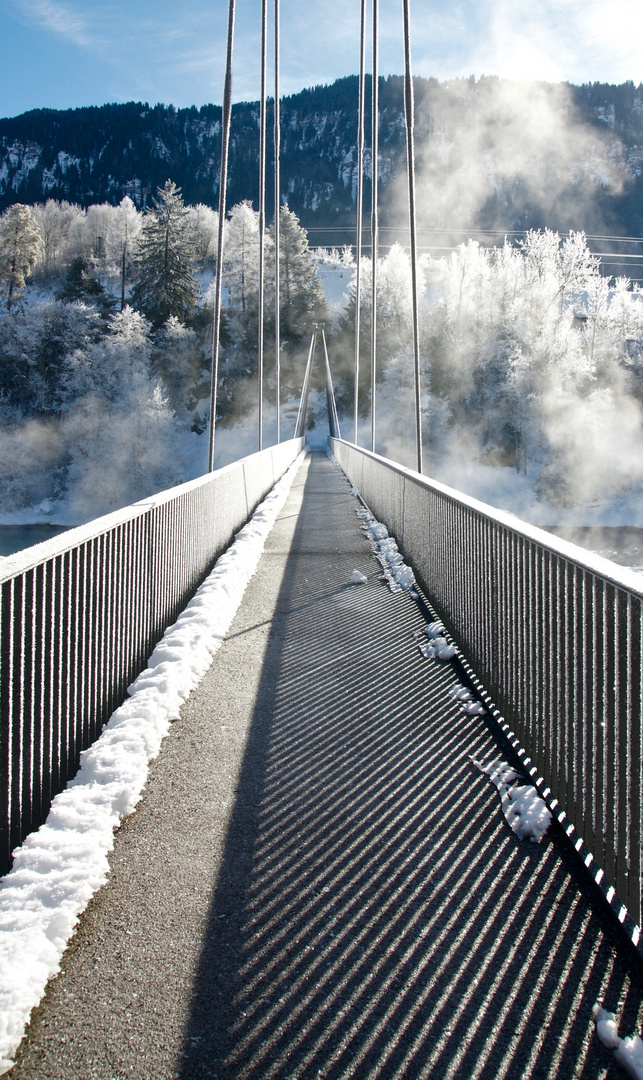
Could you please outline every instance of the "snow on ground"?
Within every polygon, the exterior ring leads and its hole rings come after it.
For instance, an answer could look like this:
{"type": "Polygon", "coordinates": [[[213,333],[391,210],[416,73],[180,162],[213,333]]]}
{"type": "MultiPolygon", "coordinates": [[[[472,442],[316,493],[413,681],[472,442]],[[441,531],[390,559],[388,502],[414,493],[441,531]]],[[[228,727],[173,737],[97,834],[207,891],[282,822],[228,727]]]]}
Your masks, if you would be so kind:
{"type": "Polygon", "coordinates": [[[593,1011],[597,1035],[602,1044],[608,1049],[613,1050],[615,1060],[624,1070],[628,1075],[636,1080],[643,1080],[643,1040],[637,1035],[621,1038],[619,1037],[615,1014],[608,1011],[596,1004],[593,1011]]]}
{"type": "Polygon", "coordinates": [[[129,698],[114,712],[97,742],[82,754],[80,770],[64,791],[55,798],[45,824],[15,851],[13,869],[0,882],[0,1073],[12,1067],[11,1057],[21,1040],[32,1009],[40,1001],[47,981],[58,972],[60,959],[81,912],[109,875],[108,854],[113,846],[113,832],[135,808],[147,778],[148,764],[158,753],[162,741],[181,705],[207,670],[232,621],[246,586],[256,569],[266,539],[284,503],[301,460],[301,455],[262,503],[154,651],[146,668],[129,689],[129,698]]]}
{"type": "MultiPolygon", "coordinates": [[[[377,521],[369,510],[360,505],[355,511],[362,523],[362,529],[370,542],[373,553],[382,567],[381,579],[386,581],[391,591],[396,592],[406,590],[414,594],[415,578],[412,568],[405,563],[394,538],[388,536],[388,531],[385,525],[377,521]]],[[[351,494],[358,498],[358,491],[351,486],[351,494]]],[[[336,461],[337,466],[341,468],[336,461]]]]}
{"type": "Polygon", "coordinates": [[[539,842],[545,834],[551,822],[551,813],[532,784],[522,784],[515,787],[511,786],[513,782],[521,778],[518,773],[505,762],[500,760],[484,765],[472,756],[471,760],[476,767],[489,778],[499,791],[503,812],[508,823],[519,839],[528,838],[534,842],[539,842]]]}

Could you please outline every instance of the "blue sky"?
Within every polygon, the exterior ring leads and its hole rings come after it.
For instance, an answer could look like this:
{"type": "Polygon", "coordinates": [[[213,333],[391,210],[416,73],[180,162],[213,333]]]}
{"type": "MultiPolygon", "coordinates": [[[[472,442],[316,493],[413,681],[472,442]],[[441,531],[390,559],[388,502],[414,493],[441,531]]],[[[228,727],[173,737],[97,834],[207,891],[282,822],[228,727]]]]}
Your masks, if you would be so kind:
{"type": "MultiPolygon", "coordinates": [[[[84,0],[0,0],[0,116],[10,116],[37,107],[63,108],[132,100],[158,101],[183,106],[221,100],[228,0],[84,0]]],[[[643,82],[643,0],[449,0],[411,0],[414,72],[441,78],[486,74],[517,78],[573,81],[643,82]]],[[[288,93],[358,71],[359,0],[282,0],[282,91],[288,93]]],[[[255,99],[258,95],[259,0],[237,0],[234,99],[255,99]]],[[[382,32],[381,69],[383,74],[402,71],[401,0],[380,0],[382,32]]]]}

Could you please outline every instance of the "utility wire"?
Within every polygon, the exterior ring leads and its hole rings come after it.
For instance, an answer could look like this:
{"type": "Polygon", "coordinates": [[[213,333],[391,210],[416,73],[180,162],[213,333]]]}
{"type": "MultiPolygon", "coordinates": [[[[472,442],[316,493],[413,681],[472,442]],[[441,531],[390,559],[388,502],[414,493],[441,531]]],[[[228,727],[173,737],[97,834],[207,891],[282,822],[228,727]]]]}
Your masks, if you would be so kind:
{"type": "Polygon", "coordinates": [[[409,210],[410,250],[412,285],[412,304],[415,404],[417,471],[422,474],[422,438],[420,396],[420,365],[417,255],[415,185],[414,128],[414,97],[411,65],[409,0],[403,0],[404,48],[405,83],[405,109],[409,210]]]}
{"type": "Polygon", "coordinates": [[[274,191],[274,218],[275,280],[275,330],[276,390],[276,442],[280,443],[280,277],[280,92],[279,85],[280,63],[280,31],[279,0],[274,0],[274,191]]]}
{"type": "Polygon", "coordinates": [[[378,48],[379,28],[378,24],[379,0],[372,0],[372,139],[371,164],[372,186],[371,225],[371,237],[372,257],[371,261],[372,287],[371,320],[371,451],[375,452],[376,424],[377,341],[377,281],[378,259],[378,170],[379,147],[378,130],[379,125],[378,48]]]}
{"type": "Polygon", "coordinates": [[[361,258],[363,215],[363,168],[364,146],[364,109],[365,87],[365,38],[366,16],[366,0],[361,0],[359,86],[358,117],[357,147],[358,151],[357,200],[357,253],[355,287],[355,354],[354,377],[354,445],[358,444],[359,372],[361,287],[361,258]]]}
{"type": "Polygon", "coordinates": [[[261,81],[260,126],[259,207],[259,242],[258,351],[258,451],[263,449],[263,380],[264,358],[264,295],[265,273],[265,202],[266,180],[266,66],[267,44],[267,0],[262,0],[261,15],[261,81]]]}
{"type": "Polygon", "coordinates": [[[229,0],[227,42],[226,65],[222,113],[222,134],[219,203],[217,270],[215,289],[215,298],[212,345],[212,361],[210,407],[209,458],[208,470],[212,471],[214,467],[214,455],[219,357],[219,342],[221,318],[221,303],[223,252],[223,240],[225,216],[231,105],[232,79],[232,61],[235,8],[235,0],[229,0]]]}

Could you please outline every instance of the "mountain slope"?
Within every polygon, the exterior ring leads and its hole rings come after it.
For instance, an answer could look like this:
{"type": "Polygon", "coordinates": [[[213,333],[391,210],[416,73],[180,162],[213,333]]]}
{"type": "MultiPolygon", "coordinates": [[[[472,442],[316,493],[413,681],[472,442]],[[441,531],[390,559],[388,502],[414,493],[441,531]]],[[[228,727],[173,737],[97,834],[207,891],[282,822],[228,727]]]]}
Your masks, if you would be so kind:
{"type": "MultiPolygon", "coordinates": [[[[583,86],[508,83],[493,77],[439,83],[435,80],[416,79],[416,129],[421,225],[444,229],[550,227],[636,234],[643,233],[643,86],[594,84],[583,86]]],[[[0,121],[0,210],[16,201],[35,203],[54,197],[85,205],[105,201],[116,204],[127,193],[140,208],[170,176],[183,190],[186,202],[217,205],[221,109],[215,105],[177,110],[171,106],[129,103],[61,111],[42,109],[0,121]]],[[[350,77],[291,96],[282,101],[282,180],[284,197],[306,226],[324,230],[317,239],[327,243],[348,241],[355,214],[357,77],[350,77]]],[[[381,81],[380,156],[383,224],[404,226],[405,214],[401,192],[406,167],[402,79],[393,76],[381,81]]],[[[246,198],[257,199],[258,103],[240,103],[233,107],[229,192],[229,205],[246,198]]],[[[370,150],[366,147],[366,171],[370,175],[370,150]]],[[[268,214],[272,215],[272,191],[268,191],[268,214]]],[[[367,181],[364,205],[371,199],[367,181]]],[[[272,104],[267,123],[272,127],[272,104]]]]}

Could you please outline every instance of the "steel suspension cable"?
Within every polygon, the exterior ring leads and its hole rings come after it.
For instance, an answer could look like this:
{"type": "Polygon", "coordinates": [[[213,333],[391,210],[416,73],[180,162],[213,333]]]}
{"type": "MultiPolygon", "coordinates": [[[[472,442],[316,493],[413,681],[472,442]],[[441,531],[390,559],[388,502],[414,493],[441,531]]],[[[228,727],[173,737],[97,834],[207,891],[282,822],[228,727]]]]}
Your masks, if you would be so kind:
{"type": "Polygon", "coordinates": [[[371,320],[371,451],[375,453],[376,411],[377,347],[377,280],[378,238],[378,168],[379,146],[378,133],[379,119],[378,50],[379,28],[378,24],[379,0],[372,0],[372,143],[371,164],[372,186],[371,227],[372,285],[371,320]]]}
{"type": "Polygon", "coordinates": [[[405,114],[407,153],[411,269],[412,283],[412,307],[415,401],[415,413],[417,472],[422,473],[422,440],[420,394],[420,364],[417,255],[414,137],[414,95],[411,64],[409,0],[402,0],[403,8],[405,84],[405,114]]]}
{"type": "Polygon", "coordinates": [[[219,200],[218,243],[212,346],[212,361],[210,407],[209,472],[214,469],[214,455],[219,357],[219,342],[221,319],[221,299],[223,256],[223,240],[225,216],[231,107],[232,81],[232,57],[234,32],[235,0],[229,0],[227,39],[226,64],[222,113],[222,137],[219,200]]]}
{"type": "Polygon", "coordinates": [[[341,438],[341,433],[333,385],[332,381],[332,377],[325,333],[325,327],[322,322],[320,325],[324,355],[327,390],[327,396],[329,416],[329,424],[331,436],[335,438],[341,438]]]}
{"type": "Polygon", "coordinates": [[[314,323],[313,328],[301,394],[296,421],[294,436],[296,438],[304,437],[307,408],[309,393],[311,372],[316,348],[318,324],[314,323]]]}
{"type": "Polygon", "coordinates": [[[280,33],[279,0],[274,0],[274,208],[275,289],[275,320],[276,380],[276,442],[280,443],[280,97],[279,80],[280,58],[280,33]]]}
{"type": "Polygon", "coordinates": [[[258,450],[263,449],[263,379],[264,357],[264,301],[265,257],[265,200],[266,178],[266,66],[267,44],[267,0],[262,0],[261,17],[261,80],[260,127],[259,208],[259,262],[258,285],[259,289],[258,304],[258,450]]]}
{"type": "Polygon", "coordinates": [[[364,136],[365,59],[366,0],[361,0],[359,89],[357,146],[358,150],[357,203],[357,241],[355,291],[355,362],[354,385],[354,444],[357,445],[359,394],[360,311],[361,305],[361,262],[363,211],[363,172],[364,136]]]}

